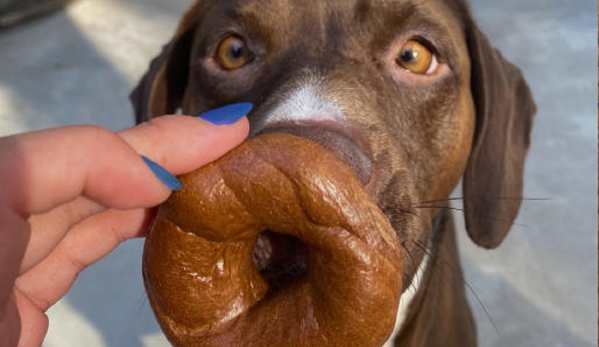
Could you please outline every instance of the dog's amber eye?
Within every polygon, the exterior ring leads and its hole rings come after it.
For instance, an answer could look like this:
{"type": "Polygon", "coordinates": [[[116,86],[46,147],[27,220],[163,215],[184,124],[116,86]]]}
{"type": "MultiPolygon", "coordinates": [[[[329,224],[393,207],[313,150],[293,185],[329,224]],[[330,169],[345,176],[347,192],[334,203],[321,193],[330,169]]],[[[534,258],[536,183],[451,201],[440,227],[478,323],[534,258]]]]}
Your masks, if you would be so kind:
{"type": "Polygon", "coordinates": [[[252,53],[246,44],[244,40],[237,36],[231,35],[225,38],[219,45],[217,51],[217,60],[221,67],[227,70],[231,70],[240,68],[249,62],[253,57],[252,53]]]}
{"type": "Polygon", "coordinates": [[[436,63],[436,59],[433,53],[425,46],[421,43],[415,40],[410,40],[404,43],[396,59],[397,64],[409,72],[416,74],[426,74],[431,72],[434,68],[434,64],[436,63]]]}

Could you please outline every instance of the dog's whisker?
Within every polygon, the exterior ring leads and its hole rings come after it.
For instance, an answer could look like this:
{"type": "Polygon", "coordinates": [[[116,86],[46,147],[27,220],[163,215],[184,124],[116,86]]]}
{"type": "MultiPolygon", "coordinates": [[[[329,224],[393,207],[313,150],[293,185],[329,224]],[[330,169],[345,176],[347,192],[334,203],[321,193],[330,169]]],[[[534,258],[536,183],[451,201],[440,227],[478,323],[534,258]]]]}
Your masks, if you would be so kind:
{"type": "Polygon", "coordinates": [[[407,215],[405,214],[410,215],[415,217],[421,221],[425,221],[418,213],[418,212],[411,209],[398,206],[388,206],[381,209],[392,223],[392,217],[390,216],[397,215],[403,215],[401,214],[407,215]]]}
{"type": "Polygon", "coordinates": [[[138,316],[141,316],[142,312],[147,305],[148,304],[148,300],[146,296],[145,295],[140,297],[137,310],[138,316]]]}
{"type": "Polygon", "coordinates": [[[408,247],[405,245],[410,241],[405,241],[401,243],[403,249],[406,253],[411,262],[414,269],[417,269],[417,266],[415,261],[410,252],[408,247]]]}
{"type": "Polygon", "coordinates": [[[422,209],[439,209],[450,210],[454,211],[465,212],[465,209],[461,208],[443,205],[425,206],[418,205],[413,208],[422,209]]]}
{"type": "Polygon", "coordinates": [[[516,201],[549,201],[553,199],[550,197],[534,197],[530,198],[526,197],[517,197],[499,196],[495,197],[491,196],[484,196],[482,197],[489,200],[493,200],[516,201]]]}
{"type": "Polygon", "coordinates": [[[408,209],[400,208],[397,211],[401,213],[408,214],[415,216],[419,218],[421,218],[421,216],[419,216],[417,212],[408,209]]]}
{"type": "MultiPolygon", "coordinates": [[[[553,199],[549,197],[534,197],[530,198],[526,197],[498,197],[484,196],[484,198],[489,200],[508,201],[550,201],[553,199]]],[[[445,202],[454,201],[462,201],[466,199],[463,197],[448,197],[450,198],[421,201],[420,200],[419,204],[425,204],[445,202]]]]}
{"type": "Polygon", "coordinates": [[[418,202],[419,204],[438,203],[442,202],[457,201],[465,199],[462,197],[448,197],[450,198],[438,199],[422,201],[418,202]]]}
{"type": "MultiPolygon", "coordinates": [[[[457,279],[461,281],[472,295],[484,311],[485,315],[494,329],[497,335],[500,335],[499,330],[490,313],[487,308],[482,301],[475,291],[471,284],[466,280],[458,267],[449,260],[445,259],[441,254],[441,252],[434,253],[428,249],[430,247],[422,245],[419,241],[414,241],[414,244],[424,253],[430,257],[436,257],[441,263],[449,268],[453,272],[457,279]]],[[[447,283],[451,284],[449,277],[442,271],[440,271],[444,279],[447,283]]],[[[435,261],[434,264],[441,268],[435,261]]],[[[440,247],[443,245],[439,245],[440,247]]]]}
{"type": "MultiPolygon", "coordinates": [[[[447,206],[415,206],[415,208],[426,209],[442,209],[461,212],[466,214],[466,210],[462,208],[453,207],[447,206]]],[[[513,225],[524,229],[530,228],[530,226],[524,224],[513,222],[508,221],[503,219],[494,217],[490,219],[494,222],[513,225]]]]}

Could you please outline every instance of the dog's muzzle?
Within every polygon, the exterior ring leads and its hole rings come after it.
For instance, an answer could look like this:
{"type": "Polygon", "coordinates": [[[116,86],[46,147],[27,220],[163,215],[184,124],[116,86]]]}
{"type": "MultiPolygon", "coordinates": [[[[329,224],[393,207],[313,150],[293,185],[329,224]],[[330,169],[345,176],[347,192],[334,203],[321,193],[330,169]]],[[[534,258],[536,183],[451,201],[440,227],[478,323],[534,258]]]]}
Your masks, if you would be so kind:
{"type": "MultiPolygon", "coordinates": [[[[144,280],[150,302],[166,335],[175,346],[381,346],[392,332],[402,286],[401,248],[391,225],[365,191],[363,183],[370,177],[370,161],[348,136],[329,131],[314,132],[320,144],[307,139],[280,133],[265,134],[252,138],[217,161],[180,178],[184,189],[174,193],[160,208],[145,245],[143,267],[144,280]],[[351,169],[345,162],[356,163],[351,169]]],[[[310,138],[305,128],[293,128],[286,131],[310,138]]]]}

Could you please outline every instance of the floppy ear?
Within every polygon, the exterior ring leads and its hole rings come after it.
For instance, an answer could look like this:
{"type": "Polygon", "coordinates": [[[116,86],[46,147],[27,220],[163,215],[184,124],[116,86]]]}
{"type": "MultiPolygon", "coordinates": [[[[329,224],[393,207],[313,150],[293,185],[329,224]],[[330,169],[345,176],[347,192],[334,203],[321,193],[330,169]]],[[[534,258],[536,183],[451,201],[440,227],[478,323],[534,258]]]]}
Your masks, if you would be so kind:
{"type": "Polygon", "coordinates": [[[463,186],[466,229],[470,237],[477,245],[487,248],[497,247],[503,240],[517,216],[521,204],[525,158],[529,147],[531,130],[536,109],[531,92],[520,71],[491,46],[487,38],[472,21],[466,26],[471,62],[471,86],[476,112],[476,128],[471,155],[464,175],[463,186]]]}
{"type": "Polygon", "coordinates": [[[140,123],[161,115],[173,113],[179,108],[188,80],[191,50],[194,37],[194,29],[197,22],[202,1],[197,1],[185,14],[180,22],[174,38],[168,44],[164,46],[161,53],[151,61],[149,68],[129,97],[134,107],[136,123],[140,123]]]}

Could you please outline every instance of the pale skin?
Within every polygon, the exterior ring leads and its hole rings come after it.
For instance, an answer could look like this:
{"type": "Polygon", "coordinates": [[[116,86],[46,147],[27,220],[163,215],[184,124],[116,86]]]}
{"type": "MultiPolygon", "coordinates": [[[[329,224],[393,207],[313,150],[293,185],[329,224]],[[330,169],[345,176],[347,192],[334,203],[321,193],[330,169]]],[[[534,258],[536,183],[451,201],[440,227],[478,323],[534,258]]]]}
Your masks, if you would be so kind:
{"type": "Polygon", "coordinates": [[[176,176],[192,171],[216,159],[246,139],[249,128],[247,119],[243,118],[232,125],[217,126],[197,118],[178,116],[165,116],[117,133],[96,126],[77,126],[52,129],[0,138],[0,347],[41,347],[49,322],[45,312],[66,294],[80,272],[109,253],[125,240],[144,236],[149,226],[155,206],[166,200],[171,192],[142,161],[140,154],[150,158],[176,176]]]}

